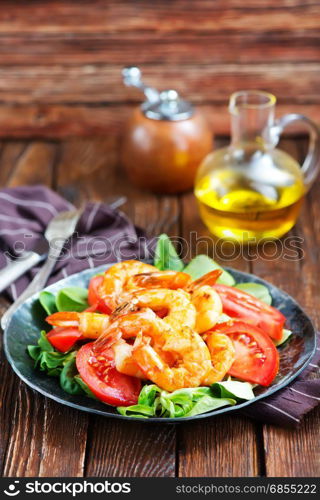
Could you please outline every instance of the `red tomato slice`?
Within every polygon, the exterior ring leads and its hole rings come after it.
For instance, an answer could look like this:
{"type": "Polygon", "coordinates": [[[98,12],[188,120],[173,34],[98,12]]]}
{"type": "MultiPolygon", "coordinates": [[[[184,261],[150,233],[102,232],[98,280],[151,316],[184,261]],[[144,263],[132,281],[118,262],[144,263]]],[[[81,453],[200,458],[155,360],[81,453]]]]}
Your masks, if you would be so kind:
{"type": "Polygon", "coordinates": [[[109,314],[112,312],[107,304],[100,298],[100,294],[99,290],[104,278],[101,274],[90,279],[88,290],[88,302],[90,306],[90,311],[94,310],[105,314],[109,314]]]}
{"type": "Polygon", "coordinates": [[[88,302],[90,306],[92,306],[96,304],[99,300],[99,289],[103,281],[103,276],[99,275],[95,276],[90,280],[88,288],[88,302]]]}
{"type": "Polygon", "coordinates": [[[214,331],[228,335],[233,341],[236,353],[236,358],[227,374],[239,379],[264,386],[269,386],[274,379],[278,371],[279,365],[279,354],[274,344],[268,335],[258,327],[241,321],[231,321],[214,326],[214,331]]]}
{"type": "Polygon", "coordinates": [[[104,348],[96,357],[92,350],[93,342],[81,346],[76,358],[76,365],[81,377],[96,397],[106,403],[115,406],[129,406],[137,403],[139,394],[141,389],[141,381],[137,378],[122,374],[117,371],[115,367],[113,350],[110,348],[104,348]]]}
{"type": "Polygon", "coordinates": [[[66,352],[72,348],[78,340],[82,339],[82,334],[77,328],[73,327],[56,327],[47,333],[47,338],[53,347],[62,352],[66,352]]]}
{"type": "Polygon", "coordinates": [[[223,312],[233,318],[243,319],[252,324],[259,327],[271,337],[276,340],[280,340],[282,337],[282,331],[286,319],[282,313],[273,307],[266,304],[249,294],[236,288],[220,284],[215,284],[214,287],[219,294],[221,298],[223,306],[223,312]]]}

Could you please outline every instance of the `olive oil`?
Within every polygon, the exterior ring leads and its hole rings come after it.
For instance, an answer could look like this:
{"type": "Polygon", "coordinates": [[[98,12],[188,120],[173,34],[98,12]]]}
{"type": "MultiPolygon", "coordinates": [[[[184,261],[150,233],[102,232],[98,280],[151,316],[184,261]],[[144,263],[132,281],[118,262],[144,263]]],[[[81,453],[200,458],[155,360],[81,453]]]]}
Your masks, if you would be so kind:
{"type": "Polygon", "coordinates": [[[221,149],[207,157],[199,171],[195,186],[195,195],[198,201],[201,218],[213,234],[218,237],[236,241],[240,243],[257,243],[261,240],[280,237],[291,229],[296,222],[305,192],[305,188],[300,166],[292,157],[280,150],[266,151],[255,144],[244,144],[235,150],[230,147],[221,149]]]}
{"type": "Polygon", "coordinates": [[[320,167],[320,135],[317,125],[304,115],[288,114],[274,120],[276,97],[264,91],[238,91],[231,95],[229,103],[229,110],[231,117],[231,142],[229,146],[210,153],[203,161],[198,170],[195,183],[195,195],[199,204],[200,215],[211,232],[218,237],[242,243],[258,243],[262,240],[279,238],[291,229],[295,223],[305,194],[314,182],[320,167]],[[309,149],[302,167],[290,155],[280,149],[276,149],[281,134],[285,127],[297,121],[303,121],[310,131],[309,149]]]}

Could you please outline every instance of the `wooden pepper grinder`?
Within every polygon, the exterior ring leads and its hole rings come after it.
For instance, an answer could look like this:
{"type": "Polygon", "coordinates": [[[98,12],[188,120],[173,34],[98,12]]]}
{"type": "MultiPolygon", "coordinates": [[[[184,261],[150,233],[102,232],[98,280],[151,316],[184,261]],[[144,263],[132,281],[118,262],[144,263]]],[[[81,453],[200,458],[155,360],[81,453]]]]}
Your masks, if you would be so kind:
{"type": "Polygon", "coordinates": [[[175,90],[167,90],[160,92],[153,88],[146,86],[141,80],[141,71],[136,67],[129,67],[122,71],[124,82],[127,86],[133,86],[142,90],[146,98],[145,102],[134,110],[128,121],[123,140],[121,151],[121,160],[129,178],[136,186],[160,193],[174,194],[190,189],[193,185],[197,168],[205,156],[212,151],[212,133],[204,118],[188,101],[182,100],[175,90]]]}

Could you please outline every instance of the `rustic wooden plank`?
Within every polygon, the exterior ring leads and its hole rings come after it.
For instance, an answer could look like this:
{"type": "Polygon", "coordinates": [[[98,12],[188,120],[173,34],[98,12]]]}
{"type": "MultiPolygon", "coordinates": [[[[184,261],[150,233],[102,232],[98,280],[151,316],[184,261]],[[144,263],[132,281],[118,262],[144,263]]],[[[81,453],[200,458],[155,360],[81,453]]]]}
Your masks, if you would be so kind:
{"type": "Polygon", "coordinates": [[[235,63],[251,63],[261,64],[261,54],[263,54],[263,63],[285,62],[315,62],[319,61],[320,43],[317,32],[302,30],[273,33],[269,31],[254,33],[206,33],[171,33],[165,36],[156,32],[141,33],[137,32],[125,32],[118,36],[115,32],[95,33],[32,33],[2,34],[0,52],[2,65],[43,66],[47,64],[70,65],[120,64],[124,65],[175,64],[179,65],[194,64],[198,67],[204,64],[235,63]]]}
{"type": "MultiPolygon", "coordinates": [[[[3,382],[0,386],[0,433],[1,437],[0,444],[0,472],[2,475],[5,465],[5,457],[11,431],[11,424],[13,419],[14,409],[14,405],[8,403],[16,397],[16,395],[18,388],[18,380],[14,376],[10,366],[6,361],[3,346],[3,336],[0,334],[0,377],[3,382]]],[[[8,306],[8,303],[2,295],[0,298],[0,316],[4,313],[8,306]]]]}
{"type": "Polygon", "coordinates": [[[173,477],[175,473],[175,461],[174,457],[176,432],[174,426],[153,425],[151,426],[145,423],[127,422],[110,420],[99,417],[94,417],[91,422],[91,430],[88,441],[86,476],[128,477],[173,477]]]}
{"type": "Polygon", "coordinates": [[[240,0],[232,0],[227,3],[222,0],[212,2],[205,0],[198,0],[196,10],[192,1],[179,0],[158,2],[151,4],[146,0],[138,2],[125,1],[119,2],[115,0],[107,2],[96,0],[92,2],[80,2],[76,4],[69,0],[62,3],[57,1],[50,2],[50,14],[48,17],[48,4],[35,1],[25,3],[5,1],[1,12],[0,25],[0,32],[23,32],[54,33],[67,31],[88,32],[104,32],[112,26],[113,30],[118,32],[137,31],[149,32],[153,30],[163,34],[192,30],[196,32],[211,31],[237,31],[246,32],[296,30],[298,18],[300,29],[318,29],[317,17],[319,13],[319,7],[317,3],[311,0],[302,4],[299,0],[284,0],[277,2],[270,0],[262,4],[257,0],[251,0],[244,5],[240,0]]]}
{"type": "MultiPolygon", "coordinates": [[[[167,218],[169,214],[170,223],[174,223],[173,213],[177,214],[178,206],[175,199],[157,198],[150,194],[141,192],[124,181],[124,175],[121,171],[118,161],[118,142],[109,138],[84,141],[74,140],[67,143],[62,150],[61,159],[58,168],[58,189],[72,201],[78,203],[87,199],[99,201],[106,201],[110,197],[127,196],[128,202],[124,208],[132,220],[144,227],[149,228],[150,233],[155,234],[159,232],[159,226],[166,227],[167,218]]],[[[173,476],[175,471],[175,427],[170,428],[170,432],[164,426],[148,426],[144,423],[133,423],[113,420],[94,416],[90,416],[85,472],[85,476],[173,476]]]]}
{"type": "Polygon", "coordinates": [[[319,121],[318,101],[319,75],[317,62],[319,58],[318,20],[320,8],[317,2],[281,1],[270,0],[263,3],[253,0],[244,5],[238,0],[227,2],[198,0],[196,12],[192,2],[183,0],[157,3],[153,5],[146,1],[103,2],[99,0],[77,3],[70,1],[42,3],[34,1],[23,4],[6,1],[0,15],[0,51],[2,63],[0,93],[2,104],[0,111],[0,136],[28,137],[38,134],[43,137],[113,133],[121,127],[126,111],[112,107],[115,103],[138,102],[142,96],[121,85],[120,70],[124,64],[143,64],[150,84],[175,87],[196,103],[212,103],[215,107],[210,112],[215,131],[226,134],[227,113],[222,108],[231,92],[241,88],[261,88],[275,93],[283,104],[294,102],[319,121]]]}
{"type": "MultiPolygon", "coordinates": [[[[44,399],[40,396],[28,389],[26,385],[16,380],[15,391],[12,403],[13,409],[12,420],[10,423],[10,435],[8,441],[3,472],[3,476],[16,477],[38,476],[40,466],[42,445],[42,431],[44,420],[44,399]]],[[[8,401],[6,398],[3,403],[8,406],[8,401]]],[[[9,419],[10,412],[5,418],[9,419]]]]}
{"type": "MultiPolygon", "coordinates": [[[[1,416],[0,421],[1,438],[0,445],[0,468],[2,476],[18,477],[35,476],[39,474],[41,459],[41,454],[43,434],[43,428],[45,417],[44,398],[33,392],[22,382],[18,378],[13,372],[5,357],[2,345],[2,334],[0,340],[1,346],[0,355],[1,359],[0,366],[0,372],[2,383],[0,389],[0,412],[1,416]]],[[[8,305],[7,301],[1,297],[1,316],[6,309],[8,305]]]]}
{"type": "Polygon", "coordinates": [[[94,201],[105,201],[109,200],[110,196],[117,198],[125,195],[126,184],[123,186],[124,192],[115,179],[118,167],[118,139],[114,136],[107,136],[104,138],[99,138],[71,139],[62,145],[60,159],[57,171],[57,188],[60,193],[72,202],[79,205],[89,200],[94,201]]]}
{"type": "MultiPolygon", "coordinates": [[[[93,179],[99,169],[106,172],[113,172],[118,161],[118,139],[112,135],[102,137],[79,139],[70,139],[61,145],[61,149],[58,169],[59,171],[59,185],[67,185],[78,182],[82,189],[90,188],[95,179],[93,179]],[[90,176],[92,179],[90,183],[90,176]]],[[[104,191],[111,191],[111,185],[105,186],[107,179],[104,179],[103,185],[101,186],[104,191]]],[[[108,183],[115,182],[111,174],[108,183]]],[[[92,196],[94,196],[95,192],[91,192],[92,196]]],[[[88,192],[88,198],[90,197],[88,192]]]]}
{"type": "MultiPolygon", "coordinates": [[[[25,384],[19,381],[4,361],[3,392],[2,407],[6,412],[4,424],[3,447],[3,475],[8,476],[77,476],[83,474],[83,463],[86,438],[87,416],[46,399],[27,388],[25,384]],[[70,420],[75,424],[70,428],[70,420]]],[[[50,186],[52,182],[54,166],[57,152],[57,146],[51,143],[34,142],[29,144],[24,150],[19,142],[15,147],[7,145],[6,162],[12,161],[11,174],[7,180],[7,185],[14,186],[24,184],[35,184],[42,183],[50,186]]]]}
{"type": "Polygon", "coordinates": [[[209,419],[201,423],[185,424],[179,428],[179,477],[248,477],[259,475],[258,454],[258,449],[255,434],[255,425],[246,419],[241,417],[222,416],[209,419]]]}
{"type": "Polygon", "coordinates": [[[264,442],[266,458],[266,471],[268,476],[273,477],[319,477],[320,465],[320,457],[319,448],[315,445],[318,441],[320,418],[320,414],[319,409],[315,409],[305,417],[303,422],[299,430],[295,430],[283,429],[272,426],[265,426],[264,433],[264,442]]]}
{"type": "MultiPolygon", "coordinates": [[[[193,101],[200,103],[219,103],[233,92],[240,89],[261,89],[275,93],[281,102],[319,103],[319,92],[320,75],[318,63],[307,63],[303,62],[285,63],[275,61],[274,63],[247,64],[210,64],[199,67],[193,64],[177,65],[149,65],[144,68],[144,77],[149,84],[158,88],[167,88],[168,84],[193,101]]],[[[46,104],[77,103],[116,103],[128,101],[141,102],[141,92],[123,85],[121,74],[122,65],[112,65],[106,64],[96,65],[86,65],[2,66],[1,73],[0,98],[3,103],[14,104],[45,103],[46,104]]]]}
{"type": "Polygon", "coordinates": [[[3,396],[3,405],[5,412],[3,423],[5,434],[2,434],[3,444],[5,444],[5,457],[3,467],[3,476],[18,477],[50,477],[83,476],[83,459],[86,442],[87,418],[84,414],[48,400],[29,389],[23,382],[19,382],[17,377],[13,375],[9,367],[2,385],[5,389],[3,396]],[[10,382],[14,377],[14,383],[10,382]]]}
{"type": "MultiPolygon", "coordinates": [[[[280,241],[265,246],[258,254],[258,259],[253,261],[252,266],[255,273],[269,280],[289,293],[298,300],[318,325],[320,319],[317,305],[319,301],[319,289],[317,280],[318,272],[318,263],[317,250],[319,243],[319,237],[314,224],[317,219],[316,213],[319,199],[320,188],[319,183],[312,192],[312,196],[308,196],[297,225],[287,236],[302,239],[301,250],[294,261],[285,258],[283,250],[286,241],[286,235],[280,241]],[[277,257],[272,259],[272,255],[278,247],[277,257]],[[303,285],[301,288],[301,276],[303,276],[303,285]]],[[[264,426],[263,432],[264,440],[264,449],[266,464],[266,474],[270,476],[291,477],[318,476],[320,469],[320,457],[319,450],[313,445],[317,440],[320,418],[320,413],[318,408],[305,418],[299,430],[290,430],[278,428],[274,426],[264,426]]],[[[300,141],[283,141],[280,146],[295,157],[302,160],[300,141]]]]}
{"type": "Polygon", "coordinates": [[[54,402],[50,400],[45,400],[45,412],[43,426],[43,435],[41,460],[39,470],[39,477],[66,477],[71,476],[82,477],[84,472],[84,461],[87,435],[88,417],[85,413],[77,411],[54,402]]]}
{"type": "Polygon", "coordinates": [[[18,159],[23,153],[27,146],[27,142],[19,141],[14,141],[10,142],[4,142],[1,149],[0,154],[0,162],[1,166],[0,175],[0,185],[4,186],[7,182],[12,173],[18,159]]]}
{"type": "MultiPolygon", "coordinates": [[[[0,106],[0,138],[32,138],[37,137],[54,139],[67,137],[118,136],[122,133],[124,125],[134,106],[120,103],[116,105],[97,104],[97,106],[84,104],[69,105],[65,104],[52,105],[42,104],[35,104],[0,106]]],[[[212,128],[213,133],[218,135],[230,133],[230,119],[227,107],[227,94],[219,104],[212,103],[208,105],[197,104],[198,109],[203,112],[212,128]]],[[[277,116],[294,111],[308,116],[314,120],[320,122],[319,105],[311,103],[302,104],[296,102],[288,104],[277,103],[277,116]]],[[[305,133],[305,128],[300,127],[300,131],[305,133]]],[[[285,132],[289,134],[290,130],[285,132]]]]}
{"type": "Polygon", "coordinates": [[[41,142],[34,142],[25,148],[21,155],[17,159],[15,166],[12,170],[7,182],[7,187],[13,187],[21,185],[42,183],[48,185],[50,185],[52,177],[52,168],[55,156],[56,149],[55,145],[41,142]]]}

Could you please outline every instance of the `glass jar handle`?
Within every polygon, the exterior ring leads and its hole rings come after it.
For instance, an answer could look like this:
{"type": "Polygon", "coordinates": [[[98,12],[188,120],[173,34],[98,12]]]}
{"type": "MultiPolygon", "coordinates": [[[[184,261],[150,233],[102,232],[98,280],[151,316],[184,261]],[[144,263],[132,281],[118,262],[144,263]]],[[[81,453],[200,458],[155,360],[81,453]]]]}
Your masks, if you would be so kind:
{"type": "Polygon", "coordinates": [[[305,159],[301,167],[304,177],[306,188],[309,189],[319,173],[320,167],[320,131],[318,126],[310,119],[304,115],[292,113],[293,114],[287,114],[277,120],[272,128],[271,132],[275,143],[279,142],[280,135],[287,126],[295,122],[300,121],[304,122],[309,130],[309,148],[305,159]]]}

